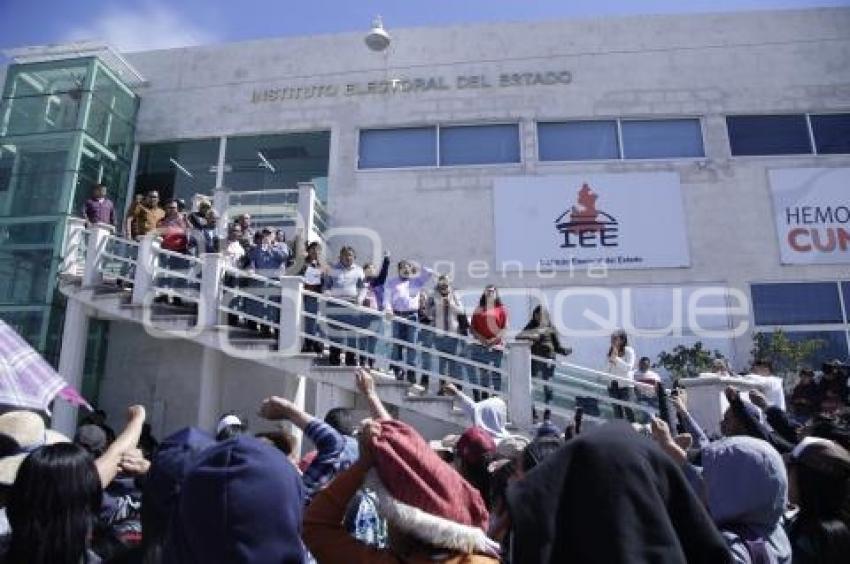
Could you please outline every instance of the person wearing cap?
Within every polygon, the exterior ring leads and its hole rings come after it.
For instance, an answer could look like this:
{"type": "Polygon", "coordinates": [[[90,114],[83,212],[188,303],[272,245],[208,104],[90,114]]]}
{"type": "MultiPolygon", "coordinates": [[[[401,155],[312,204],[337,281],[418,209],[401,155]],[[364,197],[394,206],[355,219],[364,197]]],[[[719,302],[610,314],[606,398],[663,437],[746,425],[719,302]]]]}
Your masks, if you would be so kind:
{"type": "Polygon", "coordinates": [[[247,427],[238,416],[232,413],[225,413],[219,420],[216,426],[215,435],[217,441],[221,441],[226,440],[247,431],[247,427]]]}
{"type": "Polygon", "coordinates": [[[392,420],[366,420],[360,434],[360,459],[315,496],[306,513],[304,521],[304,541],[311,552],[321,564],[423,564],[437,560],[450,564],[494,564],[498,562],[499,545],[486,536],[489,516],[480,493],[434,453],[422,437],[406,424],[392,420]],[[378,549],[362,544],[349,535],[342,523],[346,508],[357,490],[364,484],[376,492],[380,514],[388,521],[390,539],[388,548],[378,549]]]}
{"type": "Polygon", "coordinates": [[[793,550],[795,564],[840,564],[846,562],[850,553],[850,516],[846,513],[850,505],[850,452],[830,440],[812,437],[806,437],[785,457],[789,475],[789,501],[800,509],[787,526],[793,550]]]}
{"type": "Polygon", "coordinates": [[[497,446],[492,437],[483,428],[472,426],[462,433],[454,447],[456,467],[462,476],[479,491],[484,500],[490,499],[488,466],[497,450],[497,446]]]}

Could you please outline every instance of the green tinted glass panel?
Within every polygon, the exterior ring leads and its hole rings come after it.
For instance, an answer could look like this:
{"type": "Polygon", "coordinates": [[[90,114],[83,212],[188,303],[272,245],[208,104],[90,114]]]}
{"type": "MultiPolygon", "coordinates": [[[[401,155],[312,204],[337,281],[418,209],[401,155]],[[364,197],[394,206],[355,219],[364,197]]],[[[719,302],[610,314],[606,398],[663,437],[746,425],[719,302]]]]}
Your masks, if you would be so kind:
{"type": "Polygon", "coordinates": [[[51,280],[51,266],[53,258],[53,249],[33,250],[8,250],[0,246],[0,304],[13,304],[44,303],[49,301],[52,289],[51,280]]]}
{"type": "Polygon", "coordinates": [[[47,307],[33,311],[11,311],[0,306],[0,318],[8,324],[20,335],[34,347],[39,348],[43,325],[46,321],[47,314],[49,310],[47,307]]]}
{"type": "Polygon", "coordinates": [[[0,220],[0,248],[4,248],[8,250],[10,246],[17,245],[53,245],[56,233],[57,220],[32,222],[28,221],[21,222],[19,221],[0,220]]]}
{"type": "Polygon", "coordinates": [[[43,215],[65,213],[65,196],[74,172],[40,172],[31,174],[12,176],[8,185],[8,189],[0,194],[1,214],[7,216],[43,215]]]}
{"type": "Polygon", "coordinates": [[[52,136],[48,139],[38,138],[8,139],[0,139],[0,190],[8,186],[8,182],[14,175],[64,171],[74,169],[74,163],[69,160],[70,152],[73,142],[73,133],[56,136],[52,136]]]}
{"type": "Polygon", "coordinates": [[[132,125],[117,115],[104,103],[97,98],[93,98],[87,120],[86,130],[91,136],[114,152],[119,157],[128,161],[131,157],[133,137],[134,131],[132,125]]]}
{"type": "Polygon", "coordinates": [[[92,66],[93,60],[88,58],[38,63],[31,63],[11,66],[7,72],[6,87],[3,93],[3,97],[38,96],[63,92],[81,92],[85,86],[87,77],[92,66]]]}
{"type": "Polygon", "coordinates": [[[317,132],[228,138],[226,148],[224,184],[229,190],[242,191],[295,188],[298,182],[316,182],[327,177],[328,171],[330,132],[321,131],[317,132]]]}
{"type": "Polygon", "coordinates": [[[137,98],[132,95],[118,84],[98,65],[96,72],[93,90],[94,96],[109,108],[113,112],[125,120],[131,122],[135,119],[137,107],[137,98]]]}
{"type": "Polygon", "coordinates": [[[57,132],[77,129],[82,103],[81,93],[59,93],[50,95],[3,99],[0,103],[0,135],[7,136],[57,132]]]}

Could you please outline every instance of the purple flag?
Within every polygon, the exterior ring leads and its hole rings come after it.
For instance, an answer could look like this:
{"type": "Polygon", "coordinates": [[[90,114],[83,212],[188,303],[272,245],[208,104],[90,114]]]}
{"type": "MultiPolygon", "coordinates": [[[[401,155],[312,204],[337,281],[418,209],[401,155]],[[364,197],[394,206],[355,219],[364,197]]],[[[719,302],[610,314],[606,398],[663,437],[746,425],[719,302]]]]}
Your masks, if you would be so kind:
{"type": "Polygon", "coordinates": [[[57,394],[76,405],[81,405],[91,409],[87,402],[72,388],[64,380],[14,329],[2,320],[0,320],[0,403],[21,408],[40,410],[49,413],[49,404],[57,394]]]}

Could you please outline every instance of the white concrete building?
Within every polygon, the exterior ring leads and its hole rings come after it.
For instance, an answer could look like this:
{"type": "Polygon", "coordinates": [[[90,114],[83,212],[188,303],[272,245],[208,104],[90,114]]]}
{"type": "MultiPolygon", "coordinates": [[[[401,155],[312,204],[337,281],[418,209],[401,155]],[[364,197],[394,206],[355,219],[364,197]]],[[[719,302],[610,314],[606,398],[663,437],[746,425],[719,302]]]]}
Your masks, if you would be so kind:
{"type": "MultiPolygon", "coordinates": [[[[294,188],[296,182],[314,182],[329,214],[325,236],[331,251],[352,242],[362,258],[376,253],[370,233],[396,258],[409,257],[451,275],[471,308],[485,284],[497,284],[510,310],[512,329],[521,329],[541,295],[561,323],[575,363],[602,370],[612,327],[629,327],[639,355],[653,358],[678,344],[701,342],[724,353],[739,370],[749,363],[753,331],[783,327],[797,337],[825,338],[821,357],[847,357],[850,310],[850,197],[850,8],[619,18],[389,30],[393,41],[385,52],[370,52],[359,33],[268,40],[124,54],[145,81],[132,89],[139,98],[129,192],[152,189],[182,197],[230,192],[231,202],[250,203],[235,192],[294,188]],[[721,291],[694,301],[693,293],[705,287],[721,291]],[[706,335],[688,321],[688,314],[716,334],[706,335]],[[722,307],[720,313],[695,312],[693,305],[722,307]],[[563,247],[571,235],[585,247],[563,247]],[[583,183],[593,192],[579,195],[583,183]]],[[[131,329],[116,322],[109,333],[100,401],[116,406],[142,395],[167,403],[196,395],[203,351],[141,340],[131,329]],[[143,364],[132,359],[142,348],[143,364]]],[[[275,386],[258,376],[248,388],[241,374],[224,388],[255,399],[275,386]]],[[[172,428],[188,419],[179,406],[162,405],[162,428],[172,428]]]]}

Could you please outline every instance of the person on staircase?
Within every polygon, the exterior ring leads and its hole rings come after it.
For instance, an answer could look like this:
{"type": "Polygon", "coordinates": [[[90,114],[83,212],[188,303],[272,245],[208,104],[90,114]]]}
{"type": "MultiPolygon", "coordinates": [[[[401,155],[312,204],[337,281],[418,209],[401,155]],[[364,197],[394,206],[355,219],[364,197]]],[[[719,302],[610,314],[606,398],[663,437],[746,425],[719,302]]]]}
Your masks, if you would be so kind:
{"type": "MultiPolygon", "coordinates": [[[[556,354],[567,356],[572,353],[572,349],[563,347],[560,342],[556,328],[552,324],[551,319],[547,310],[543,305],[537,305],[533,311],[531,319],[516,337],[518,339],[531,341],[531,347],[532,361],[531,365],[532,377],[548,382],[554,377],[555,363],[556,354]]],[[[551,387],[544,384],[543,390],[544,394],[544,403],[549,406],[553,398],[553,392],[551,387]]],[[[533,412],[535,422],[537,419],[537,413],[536,408],[533,412]]]]}
{"type": "MultiPolygon", "coordinates": [[[[508,325],[508,312],[501,300],[496,286],[488,285],[482,294],[478,306],[473,314],[471,322],[471,333],[476,341],[470,347],[470,355],[472,360],[478,363],[491,365],[496,369],[500,368],[504,353],[505,337],[508,325]]],[[[469,374],[470,383],[501,392],[501,376],[499,372],[477,367],[472,367],[469,374]]],[[[489,394],[474,387],[473,394],[475,401],[488,398],[489,394]]]]}
{"type": "MultiPolygon", "coordinates": [[[[379,314],[383,303],[384,288],[389,271],[390,261],[390,253],[385,252],[379,272],[377,272],[373,264],[367,263],[363,268],[366,279],[366,293],[362,305],[370,310],[374,310],[374,314],[368,313],[363,313],[361,326],[369,332],[379,335],[383,335],[383,317],[379,314]]],[[[365,335],[360,339],[359,348],[367,354],[361,356],[361,365],[375,367],[375,353],[378,339],[377,335],[365,335]]]]}
{"type": "MultiPolygon", "coordinates": [[[[289,275],[301,276],[304,290],[313,293],[321,293],[323,288],[323,280],[326,275],[328,268],[322,257],[322,245],[319,241],[304,242],[306,247],[302,245],[303,234],[297,234],[295,240],[294,249],[296,250],[294,263],[285,271],[289,275]]],[[[314,316],[318,313],[318,299],[314,296],[305,294],[303,298],[304,322],[304,333],[311,335],[318,335],[318,322],[314,316]]],[[[302,352],[308,352],[322,354],[324,350],[323,343],[315,339],[305,337],[302,346],[302,352]]]]}
{"type": "MultiPolygon", "coordinates": [[[[417,276],[416,268],[410,260],[401,260],[398,264],[398,276],[389,280],[385,287],[383,303],[383,310],[387,316],[393,318],[392,333],[394,339],[410,343],[417,343],[417,325],[419,318],[420,296],[423,288],[433,276],[433,270],[424,266],[417,276]]],[[[399,362],[405,361],[404,367],[398,364],[393,367],[397,380],[403,380],[406,371],[407,379],[411,384],[415,384],[416,349],[412,347],[407,347],[398,343],[393,343],[392,360],[399,362]]]]}
{"type": "MultiPolygon", "coordinates": [[[[180,211],[176,200],[172,199],[166,203],[164,216],[157,224],[157,229],[161,239],[161,249],[182,255],[189,255],[189,223],[180,211]]],[[[160,254],[160,264],[167,270],[187,276],[191,266],[187,259],[169,254],[160,254]]],[[[166,277],[160,279],[158,286],[172,290],[186,288],[187,280],[181,277],[174,276],[166,277]]],[[[173,302],[178,305],[183,304],[180,296],[173,296],[173,302]]],[[[166,301],[169,295],[161,296],[166,301]]]]}
{"type": "MultiPolygon", "coordinates": [[[[459,363],[455,360],[444,356],[440,353],[457,356],[463,353],[464,343],[461,338],[464,330],[468,330],[468,322],[463,306],[451,286],[449,277],[445,275],[440,275],[437,280],[436,288],[426,301],[427,316],[436,330],[433,337],[433,346],[437,353],[437,370],[442,375],[446,375],[461,381],[463,377],[459,363]]],[[[444,394],[445,379],[439,382],[439,395],[444,394]]],[[[427,389],[427,378],[423,384],[427,389]]]]}
{"type": "MultiPolygon", "coordinates": [[[[628,337],[624,330],[618,329],[611,336],[611,343],[607,357],[607,373],[622,379],[632,379],[636,361],[636,355],[634,349],[628,345],[628,337]]],[[[609,394],[612,398],[625,401],[629,401],[632,397],[632,387],[625,384],[618,380],[612,380],[609,386],[609,394]]],[[[625,417],[630,422],[635,422],[635,415],[632,409],[615,404],[613,408],[615,417],[621,419],[625,417]]]]}
{"type": "MultiPolygon", "coordinates": [[[[353,247],[345,246],[340,249],[338,262],[330,268],[324,279],[324,293],[328,296],[345,303],[327,302],[327,316],[329,320],[338,322],[343,325],[328,323],[328,333],[333,341],[345,347],[344,355],[346,366],[357,366],[357,355],[358,333],[349,326],[358,327],[361,319],[361,313],[353,307],[363,303],[366,296],[366,284],[364,270],[355,263],[356,255],[353,247]]],[[[339,346],[330,346],[330,364],[336,366],[341,364],[341,350],[339,346]]]]}
{"type": "MultiPolygon", "coordinates": [[[[262,276],[274,279],[279,278],[287,258],[274,244],[274,235],[270,229],[265,228],[260,232],[261,238],[258,245],[251,248],[246,255],[247,269],[252,272],[262,276]]],[[[253,317],[260,331],[266,333],[271,333],[272,324],[276,322],[278,310],[263,303],[249,298],[244,301],[247,313],[253,317]]],[[[253,279],[249,279],[250,285],[258,289],[258,294],[266,289],[262,288],[263,282],[253,279]]],[[[268,293],[263,293],[258,296],[267,300],[276,297],[268,293]]]]}

